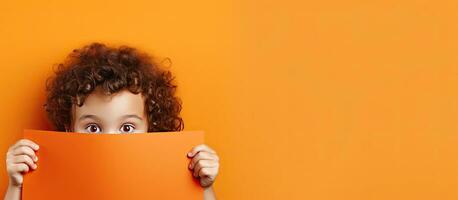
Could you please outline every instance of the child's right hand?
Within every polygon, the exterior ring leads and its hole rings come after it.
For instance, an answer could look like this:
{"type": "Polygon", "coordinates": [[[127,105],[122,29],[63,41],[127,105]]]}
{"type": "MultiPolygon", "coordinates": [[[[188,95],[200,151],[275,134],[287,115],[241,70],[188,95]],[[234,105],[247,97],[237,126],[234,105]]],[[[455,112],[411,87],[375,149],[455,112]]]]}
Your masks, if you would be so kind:
{"type": "Polygon", "coordinates": [[[33,170],[37,168],[37,163],[38,158],[35,153],[39,148],[37,144],[29,140],[25,139],[21,139],[9,148],[7,154],[6,163],[8,175],[9,176],[10,186],[21,187],[23,182],[23,174],[29,172],[27,171],[33,170]]]}

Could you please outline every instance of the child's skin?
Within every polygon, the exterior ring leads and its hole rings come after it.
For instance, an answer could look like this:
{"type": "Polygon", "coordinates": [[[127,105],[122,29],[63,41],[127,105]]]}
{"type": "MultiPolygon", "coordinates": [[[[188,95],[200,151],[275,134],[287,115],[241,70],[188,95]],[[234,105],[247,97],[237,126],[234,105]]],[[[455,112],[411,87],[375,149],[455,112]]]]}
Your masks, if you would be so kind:
{"type": "MultiPolygon", "coordinates": [[[[123,90],[109,96],[102,93],[100,89],[96,88],[86,99],[82,107],[74,106],[72,127],[74,132],[115,134],[124,133],[147,132],[148,123],[144,110],[144,100],[141,94],[133,94],[127,90],[123,90]]],[[[35,153],[39,149],[39,145],[27,139],[21,139],[9,148],[6,161],[7,170],[9,177],[9,185],[5,196],[5,200],[19,200],[21,197],[21,189],[23,181],[23,174],[36,169],[38,158],[35,153]]],[[[188,153],[188,157],[192,159],[188,167],[195,178],[199,179],[201,185],[204,189],[204,200],[209,200],[216,199],[212,186],[218,173],[219,165],[219,158],[214,150],[203,144],[195,147],[188,153]]]]}

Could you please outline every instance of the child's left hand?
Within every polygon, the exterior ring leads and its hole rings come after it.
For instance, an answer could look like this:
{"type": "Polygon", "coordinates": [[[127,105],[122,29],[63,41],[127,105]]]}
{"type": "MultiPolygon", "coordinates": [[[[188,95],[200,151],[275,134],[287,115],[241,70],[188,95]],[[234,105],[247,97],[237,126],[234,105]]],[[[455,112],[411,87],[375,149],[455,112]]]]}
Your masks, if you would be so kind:
{"type": "Polygon", "coordinates": [[[205,188],[211,186],[215,180],[216,176],[218,175],[219,165],[219,158],[215,151],[203,144],[202,144],[195,147],[187,154],[189,158],[192,158],[188,168],[193,171],[193,176],[200,179],[201,186],[205,188]]]}

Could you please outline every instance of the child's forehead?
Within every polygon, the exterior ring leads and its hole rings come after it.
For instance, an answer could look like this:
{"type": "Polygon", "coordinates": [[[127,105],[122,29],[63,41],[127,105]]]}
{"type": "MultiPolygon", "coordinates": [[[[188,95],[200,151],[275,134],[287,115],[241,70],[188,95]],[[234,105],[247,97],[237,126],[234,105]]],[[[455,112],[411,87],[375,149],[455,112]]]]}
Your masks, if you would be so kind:
{"type": "Polygon", "coordinates": [[[97,88],[91,93],[87,96],[82,106],[75,106],[74,113],[76,118],[80,115],[87,114],[103,116],[109,117],[114,116],[124,115],[128,113],[131,114],[138,114],[143,116],[144,108],[144,101],[143,97],[141,93],[135,94],[126,89],[117,92],[109,95],[105,94],[102,89],[97,88]]]}

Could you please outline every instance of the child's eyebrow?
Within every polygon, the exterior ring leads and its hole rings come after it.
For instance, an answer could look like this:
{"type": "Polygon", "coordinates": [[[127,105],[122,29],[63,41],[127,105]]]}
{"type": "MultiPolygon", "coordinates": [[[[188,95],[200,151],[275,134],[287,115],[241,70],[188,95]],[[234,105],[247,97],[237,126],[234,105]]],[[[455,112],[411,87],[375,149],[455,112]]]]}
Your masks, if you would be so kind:
{"type": "Polygon", "coordinates": [[[83,120],[87,118],[91,118],[95,120],[99,121],[99,118],[95,115],[82,115],[79,119],[79,120],[83,120]]]}
{"type": "Polygon", "coordinates": [[[142,118],[137,115],[133,114],[129,114],[131,115],[126,115],[122,116],[121,120],[122,119],[133,118],[136,118],[140,120],[144,120],[142,118]]]}

